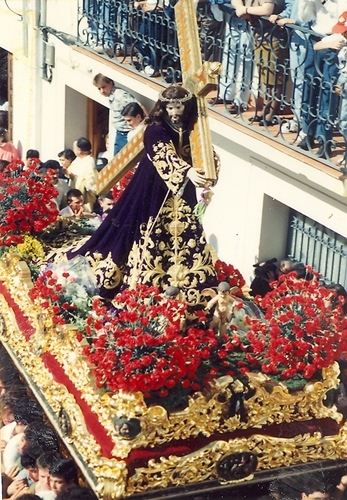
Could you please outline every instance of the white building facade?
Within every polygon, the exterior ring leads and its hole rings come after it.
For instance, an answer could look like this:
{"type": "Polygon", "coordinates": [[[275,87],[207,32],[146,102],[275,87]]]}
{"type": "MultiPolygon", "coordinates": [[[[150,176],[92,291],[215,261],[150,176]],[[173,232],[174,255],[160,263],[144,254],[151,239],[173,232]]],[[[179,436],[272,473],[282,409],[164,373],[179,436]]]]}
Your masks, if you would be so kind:
{"type": "MultiPolygon", "coordinates": [[[[226,113],[218,113],[210,108],[210,125],[214,147],[221,159],[220,179],[214,189],[214,195],[204,217],[204,226],[209,240],[215,248],[219,257],[239,269],[249,283],[253,277],[253,263],[274,257],[281,259],[288,255],[288,235],[292,214],[300,214],[312,227],[319,226],[328,234],[337,235],[342,256],[337,277],[333,274],[334,262],[322,267],[330,280],[339,280],[344,286],[344,242],[347,237],[347,203],[345,183],[339,170],[324,162],[317,161],[281,143],[272,140],[252,129],[230,120],[226,113]]],[[[150,110],[164,83],[133,71],[129,65],[119,64],[113,59],[97,54],[90,49],[74,43],[78,27],[78,0],[11,0],[10,7],[3,3],[0,8],[0,47],[9,53],[9,92],[12,141],[24,155],[28,148],[38,149],[42,160],[53,158],[64,148],[71,148],[74,140],[81,136],[88,136],[93,143],[97,118],[97,110],[108,109],[108,100],[100,95],[91,82],[95,74],[102,73],[113,79],[116,85],[126,89],[150,110]],[[42,29],[48,26],[52,31],[42,29]]],[[[308,264],[312,264],[310,250],[305,247],[300,257],[308,264]]]]}

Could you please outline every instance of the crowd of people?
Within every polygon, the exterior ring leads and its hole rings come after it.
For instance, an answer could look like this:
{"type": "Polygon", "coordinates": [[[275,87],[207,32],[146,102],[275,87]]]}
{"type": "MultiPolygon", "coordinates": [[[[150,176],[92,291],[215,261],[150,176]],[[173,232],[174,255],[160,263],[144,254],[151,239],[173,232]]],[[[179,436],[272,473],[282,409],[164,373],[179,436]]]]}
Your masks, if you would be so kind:
{"type": "Polygon", "coordinates": [[[22,380],[10,357],[4,347],[0,346],[0,442],[2,498],[12,500],[19,498],[26,500],[34,499],[51,500],[77,500],[88,499],[92,500],[97,498],[93,491],[83,484],[83,479],[74,461],[68,456],[55,431],[47,421],[45,414],[22,380]]]}
{"type": "Polygon", "coordinates": [[[263,495],[256,500],[342,500],[347,487],[347,475],[337,471],[317,471],[315,464],[306,464],[296,468],[293,475],[289,473],[286,475],[279,471],[279,478],[272,481],[269,488],[269,494],[263,495]]]}
{"type": "Polygon", "coordinates": [[[293,116],[292,120],[285,120],[281,128],[282,133],[293,132],[297,134],[297,146],[306,151],[314,149],[317,143],[319,148],[316,154],[320,157],[329,157],[333,146],[332,140],[337,118],[339,118],[339,130],[345,141],[347,140],[344,111],[347,94],[345,84],[347,44],[346,6],[342,1],[328,0],[322,3],[314,0],[267,1],[231,0],[235,11],[227,13],[228,19],[225,36],[219,92],[215,102],[223,102],[230,114],[239,114],[248,109],[251,93],[255,102],[255,114],[250,118],[250,122],[270,127],[278,123],[280,108],[285,108],[288,102],[285,92],[289,80],[292,89],[289,101],[293,116]]]}
{"type": "MultiPolygon", "coordinates": [[[[347,11],[343,0],[327,0],[323,2],[316,0],[196,0],[198,26],[203,60],[215,60],[223,63],[217,96],[209,101],[211,105],[223,103],[227,111],[233,115],[239,115],[248,109],[256,109],[249,122],[255,125],[270,127],[279,123],[279,115],[289,106],[292,113],[292,119],[285,118],[281,124],[281,133],[296,133],[295,141],[300,150],[311,151],[317,147],[316,156],[328,159],[334,146],[333,134],[337,127],[346,144],[347,136],[345,110],[347,99],[346,75],[347,59],[347,11]]],[[[87,16],[92,34],[91,41],[102,51],[107,37],[107,53],[109,57],[137,53],[142,58],[140,67],[147,76],[157,76],[164,66],[169,74],[177,74],[177,65],[170,54],[174,54],[179,63],[177,40],[172,34],[172,25],[176,0],[145,0],[133,3],[126,1],[114,6],[112,12],[100,11],[94,0],[85,0],[83,14],[87,16]],[[92,30],[96,20],[105,22],[97,24],[105,31],[97,34],[92,30]]]]}
{"type": "Polygon", "coordinates": [[[50,174],[52,184],[58,193],[54,200],[61,216],[68,217],[79,217],[83,215],[96,215],[95,223],[96,227],[101,223],[115,202],[112,192],[99,196],[97,194],[97,173],[145,126],[146,109],[128,92],[115,86],[114,81],[103,74],[97,74],[92,82],[102,95],[108,98],[110,107],[109,133],[105,139],[106,150],[93,156],[91,141],[85,137],[80,137],[73,142],[72,146],[59,152],[56,157],[43,161],[37,149],[28,149],[23,160],[20,152],[9,139],[8,124],[8,111],[0,110],[0,172],[3,172],[10,163],[23,162],[23,169],[34,163],[37,167],[40,175],[50,174]]]}

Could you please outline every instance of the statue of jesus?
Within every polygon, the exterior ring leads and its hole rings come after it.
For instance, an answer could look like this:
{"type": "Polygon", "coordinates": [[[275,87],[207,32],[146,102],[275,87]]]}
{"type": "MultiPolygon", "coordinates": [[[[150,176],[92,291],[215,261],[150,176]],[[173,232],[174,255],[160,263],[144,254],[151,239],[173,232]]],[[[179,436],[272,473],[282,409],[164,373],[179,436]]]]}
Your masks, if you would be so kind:
{"type": "Polygon", "coordinates": [[[192,304],[199,303],[199,289],[218,285],[212,257],[201,226],[193,211],[196,201],[196,186],[203,187],[206,181],[203,174],[192,167],[189,142],[189,135],[197,119],[196,97],[180,85],[173,85],[161,92],[158,100],[146,121],[144,137],[145,152],[130,183],[105,220],[91,238],[79,249],[69,253],[69,259],[78,254],[85,255],[92,266],[99,282],[100,294],[111,299],[124,285],[133,287],[138,283],[157,286],[164,292],[169,285],[179,287],[183,298],[192,304]]]}

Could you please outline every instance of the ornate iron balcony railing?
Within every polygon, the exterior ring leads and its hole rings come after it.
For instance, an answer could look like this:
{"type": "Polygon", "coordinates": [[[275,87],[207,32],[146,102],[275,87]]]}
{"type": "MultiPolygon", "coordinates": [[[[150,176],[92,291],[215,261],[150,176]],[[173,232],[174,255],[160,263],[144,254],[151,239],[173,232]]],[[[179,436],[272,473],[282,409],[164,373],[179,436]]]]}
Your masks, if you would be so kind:
{"type": "MultiPolygon", "coordinates": [[[[197,17],[202,57],[203,61],[211,60],[223,62],[218,93],[210,102],[213,109],[290,147],[338,169],[346,167],[345,153],[347,130],[347,119],[343,104],[347,105],[347,91],[339,83],[340,69],[337,60],[337,51],[331,50],[316,51],[313,47],[320,37],[314,32],[289,23],[283,27],[270,23],[267,18],[255,18],[251,23],[238,18],[230,5],[214,6],[202,2],[197,4],[197,17]]],[[[125,65],[149,78],[157,77],[165,83],[176,83],[182,80],[179,51],[174,15],[174,6],[177,0],[147,0],[135,2],[128,0],[82,0],[79,9],[79,26],[78,39],[85,46],[110,59],[116,64],[125,65]]]]}

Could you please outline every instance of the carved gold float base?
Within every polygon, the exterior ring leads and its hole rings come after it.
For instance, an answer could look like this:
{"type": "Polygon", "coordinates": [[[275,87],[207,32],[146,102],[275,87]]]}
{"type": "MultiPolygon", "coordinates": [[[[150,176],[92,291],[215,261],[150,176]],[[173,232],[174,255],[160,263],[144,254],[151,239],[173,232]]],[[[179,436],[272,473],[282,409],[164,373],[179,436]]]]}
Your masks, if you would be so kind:
{"type": "Polygon", "coordinates": [[[295,422],[310,423],[327,418],[337,426],[342,417],[334,408],[324,406],[326,392],[338,384],[338,368],[336,363],[325,370],[321,381],[308,384],[303,390],[292,395],[282,384],[272,385],[262,374],[250,375],[249,380],[255,394],[244,402],[247,419],[242,419],[236,412],[230,416],[230,390],[236,390],[236,382],[229,378],[218,379],[206,395],[199,393],[190,399],[187,408],[181,411],[170,413],[160,406],[147,406],[141,393],[128,394],[120,392],[115,394],[102,394],[95,388],[91,369],[81,354],[81,346],[76,342],[74,329],[55,328],[47,311],[38,310],[25,293],[28,288],[19,274],[18,259],[0,261],[0,277],[3,283],[0,297],[1,325],[0,340],[7,349],[52,423],[76,461],[88,483],[96,490],[100,498],[121,498],[155,489],[216,479],[222,482],[228,480],[221,476],[218,464],[232,454],[247,452],[257,458],[257,470],[263,470],[326,459],[347,459],[347,424],[343,425],[335,435],[324,436],[321,432],[306,432],[286,439],[267,435],[267,429],[295,422]],[[133,439],[127,439],[115,428],[114,419],[123,417],[139,419],[141,430],[133,439]],[[110,445],[108,454],[103,451],[103,445],[93,433],[99,425],[110,445]],[[194,449],[181,456],[174,452],[185,440],[196,443],[194,449]],[[68,390],[57,373],[59,372],[73,385],[74,391],[68,390]],[[247,429],[253,433],[248,437],[241,437],[241,433],[247,429]],[[16,322],[21,314],[26,320],[26,325],[16,322]],[[132,464],[135,458],[140,465],[134,469],[132,464]],[[158,455],[157,449],[171,449],[158,455]]]}

